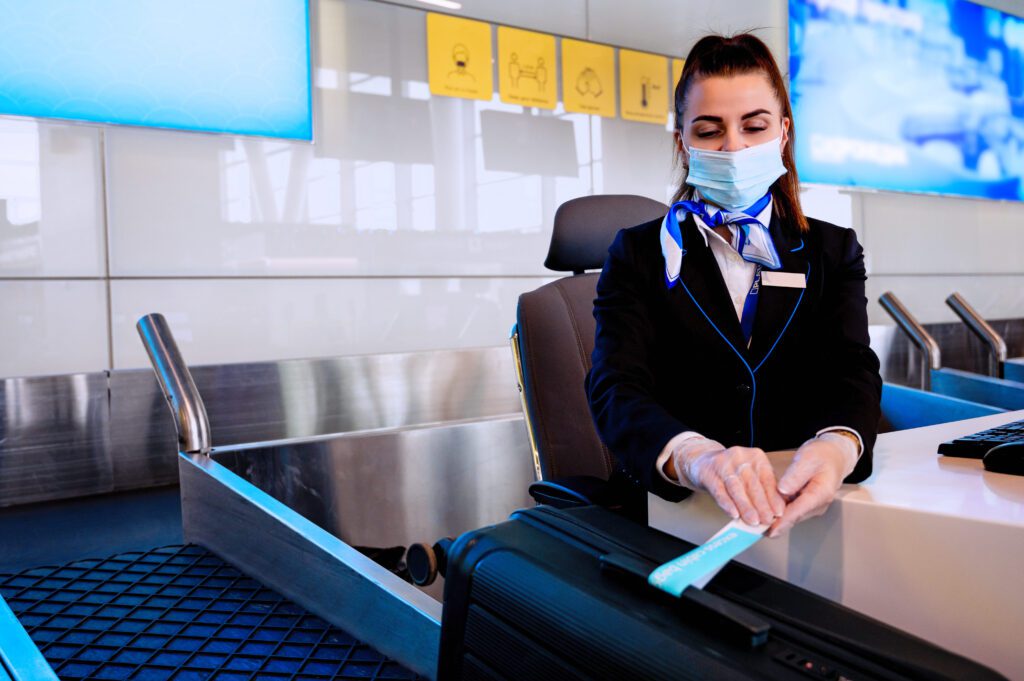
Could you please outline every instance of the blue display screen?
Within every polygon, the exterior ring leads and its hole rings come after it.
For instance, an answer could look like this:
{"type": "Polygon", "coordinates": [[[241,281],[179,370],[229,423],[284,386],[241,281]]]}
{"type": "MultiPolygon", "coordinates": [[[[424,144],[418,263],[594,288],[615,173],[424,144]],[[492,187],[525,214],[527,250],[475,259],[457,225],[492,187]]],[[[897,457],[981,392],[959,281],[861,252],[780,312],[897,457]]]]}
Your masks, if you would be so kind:
{"type": "Polygon", "coordinates": [[[1017,200],[1024,197],[1024,19],[962,0],[902,0],[890,3],[873,0],[790,0],[790,72],[798,169],[802,181],[880,189],[1017,200]]]}
{"type": "Polygon", "coordinates": [[[308,0],[0,0],[0,114],[7,114],[308,140],[312,138],[308,0]]]}

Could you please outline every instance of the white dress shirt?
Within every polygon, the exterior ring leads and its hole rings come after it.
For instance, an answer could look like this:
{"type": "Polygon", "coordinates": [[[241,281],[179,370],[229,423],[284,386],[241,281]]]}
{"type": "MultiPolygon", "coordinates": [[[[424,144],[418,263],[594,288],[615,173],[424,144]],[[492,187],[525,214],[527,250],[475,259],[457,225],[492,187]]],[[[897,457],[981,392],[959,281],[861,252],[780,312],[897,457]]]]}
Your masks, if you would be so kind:
{"type": "MultiPolygon", "coordinates": [[[[706,244],[710,248],[719,267],[726,285],[738,319],[742,319],[742,314],[747,295],[753,283],[756,269],[756,265],[743,259],[728,241],[703,222],[701,218],[694,215],[694,221],[706,244]]],[[[816,436],[835,442],[846,454],[849,462],[848,470],[852,470],[863,451],[863,441],[859,433],[852,428],[841,426],[832,426],[817,432],[816,436]],[[848,432],[856,437],[856,442],[834,431],[848,432]]],[[[679,434],[670,440],[656,460],[656,467],[659,473],[666,481],[679,486],[690,487],[666,475],[664,468],[674,449],[687,440],[697,438],[705,439],[703,435],[694,431],[687,431],[679,434]]],[[[770,223],[773,199],[756,217],[763,226],[770,223]]],[[[736,226],[727,225],[731,235],[735,235],[736,226]]],[[[718,210],[709,204],[708,211],[713,214],[718,210]]]]}

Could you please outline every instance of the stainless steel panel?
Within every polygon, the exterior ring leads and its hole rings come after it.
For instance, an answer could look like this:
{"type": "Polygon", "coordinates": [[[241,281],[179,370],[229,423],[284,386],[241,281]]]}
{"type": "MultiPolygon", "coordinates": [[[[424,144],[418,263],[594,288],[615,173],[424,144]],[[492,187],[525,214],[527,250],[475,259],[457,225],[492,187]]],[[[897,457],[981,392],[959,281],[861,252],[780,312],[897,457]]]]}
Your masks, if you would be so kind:
{"type": "Polygon", "coordinates": [[[504,418],[372,433],[358,433],[250,447],[215,449],[212,455],[217,462],[349,544],[376,547],[404,546],[417,541],[427,542],[505,520],[512,511],[533,504],[526,490],[535,479],[530,444],[521,414],[504,418]]]}
{"type": "Polygon", "coordinates": [[[114,486],[108,427],[110,417],[106,375],[102,372],[43,377],[0,379],[0,506],[111,491],[114,486]]]}
{"type": "MultiPolygon", "coordinates": [[[[985,374],[988,366],[988,350],[965,325],[959,322],[924,324],[926,331],[933,336],[941,348],[943,367],[985,374]]],[[[904,385],[919,386],[921,368],[918,353],[904,333],[884,333],[894,328],[874,326],[870,328],[874,346],[882,364],[882,376],[886,381],[904,385]],[[884,337],[888,342],[876,344],[873,339],[884,337]]],[[[1019,319],[987,320],[991,327],[1005,340],[1010,358],[1024,356],[1024,318],[1019,319]]]]}
{"type": "MultiPolygon", "coordinates": [[[[192,375],[207,404],[214,444],[221,445],[425,424],[520,413],[514,370],[507,347],[283,361],[194,367],[192,375]]],[[[177,438],[171,416],[151,369],[45,377],[0,379],[0,506],[177,483],[177,438]]]]}
{"type": "Polygon", "coordinates": [[[207,456],[179,456],[185,540],[201,544],[262,583],[428,678],[435,678],[440,635],[441,604],[379,566],[336,537],[237,476],[207,456]]]}
{"type": "Polygon", "coordinates": [[[24,629],[2,597],[0,597],[0,680],[9,681],[59,681],[58,677],[24,629]]]}
{"type": "MultiPolygon", "coordinates": [[[[344,357],[191,367],[191,372],[206,405],[215,446],[417,425],[520,413],[514,371],[507,347],[460,350],[344,357]]],[[[175,430],[151,369],[111,371],[112,456],[124,477],[175,481],[174,459],[177,450],[175,430]]]]}

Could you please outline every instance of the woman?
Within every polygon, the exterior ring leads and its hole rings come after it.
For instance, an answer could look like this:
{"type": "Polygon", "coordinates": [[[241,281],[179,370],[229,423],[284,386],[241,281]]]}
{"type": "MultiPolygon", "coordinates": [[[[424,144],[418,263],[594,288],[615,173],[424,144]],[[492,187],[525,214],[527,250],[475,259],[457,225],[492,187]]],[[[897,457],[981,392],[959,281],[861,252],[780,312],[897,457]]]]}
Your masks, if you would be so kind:
{"type": "Polygon", "coordinates": [[[675,93],[675,148],[685,176],[666,217],[618,233],[597,286],[595,350],[586,386],[597,429],[629,477],[665,498],[680,499],[691,489],[706,489],[726,512],[753,525],[770,524],[769,536],[777,536],[804,518],[823,513],[843,481],[863,481],[871,472],[871,449],[876,436],[881,388],[878,361],[868,343],[863,253],[853,231],[805,217],[800,208],[791,111],[781,74],[765,44],[753,35],[709,36],[698,41],[688,56],[675,93]],[[763,450],[798,449],[791,465],[778,481],[763,450]]]}

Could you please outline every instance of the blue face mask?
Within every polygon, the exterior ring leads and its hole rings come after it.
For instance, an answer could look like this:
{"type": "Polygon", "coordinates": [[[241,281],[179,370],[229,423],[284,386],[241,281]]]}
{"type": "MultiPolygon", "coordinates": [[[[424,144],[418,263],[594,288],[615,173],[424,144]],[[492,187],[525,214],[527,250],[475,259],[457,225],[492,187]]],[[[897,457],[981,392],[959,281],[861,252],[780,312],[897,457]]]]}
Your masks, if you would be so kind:
{"type": "Polygon", "coordinates": [[[733,152],[703,150],[688,147],[689,167],[686,184],[697,188],[704,199],[731,212],[738,212],[750,206],[765,195],[774,181],[787,172],[781,157],[781,137],[769,142],[733,152]]]}

